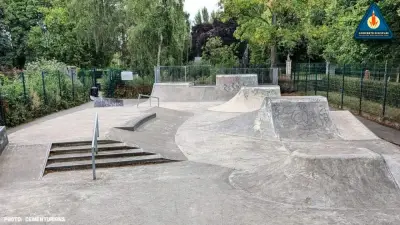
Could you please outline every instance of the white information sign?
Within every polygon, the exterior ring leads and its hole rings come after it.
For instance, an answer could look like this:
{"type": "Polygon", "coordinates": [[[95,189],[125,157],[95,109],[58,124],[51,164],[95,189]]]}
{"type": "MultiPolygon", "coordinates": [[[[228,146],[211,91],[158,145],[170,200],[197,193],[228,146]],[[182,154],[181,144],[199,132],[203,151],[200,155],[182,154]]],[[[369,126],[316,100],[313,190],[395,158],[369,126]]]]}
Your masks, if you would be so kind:
{"type": "Polygon", "coordinates": [[[122,71],[121,74],[121,80],[133,80],[133,72],[131,71],[122,71]]]}

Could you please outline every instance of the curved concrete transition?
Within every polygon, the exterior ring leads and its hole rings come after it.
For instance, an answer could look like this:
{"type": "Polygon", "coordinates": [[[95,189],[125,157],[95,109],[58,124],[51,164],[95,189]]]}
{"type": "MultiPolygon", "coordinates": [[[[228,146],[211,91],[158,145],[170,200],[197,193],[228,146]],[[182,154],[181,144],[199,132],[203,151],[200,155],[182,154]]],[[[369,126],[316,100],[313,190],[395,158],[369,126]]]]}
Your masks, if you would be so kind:
{"type": "Polygon", "coordinates": [[[210,108],[208,109],[212,111],[231,112],[249,112],[254,111],[260,109],[265,97],[277,97],[281,96],[280,93],[280,87],[277,85],[267,85],[269,86],[246,87],[242,87],[238,93],[231,99],[225,103],[215,107],[210,108]]]}
{"type": "Polygon", "coordinates": [[[233,97],[239,91],[242,86],[253,86],[257,85],[257,75],[253,74],[253,75],[238,74],[236,75],[216,75],[216,86],[194,86],[193,83],[154,83],[152,93],[151,95],[159,98],[161,102],[186,102],[227,101],[233,97]]]}

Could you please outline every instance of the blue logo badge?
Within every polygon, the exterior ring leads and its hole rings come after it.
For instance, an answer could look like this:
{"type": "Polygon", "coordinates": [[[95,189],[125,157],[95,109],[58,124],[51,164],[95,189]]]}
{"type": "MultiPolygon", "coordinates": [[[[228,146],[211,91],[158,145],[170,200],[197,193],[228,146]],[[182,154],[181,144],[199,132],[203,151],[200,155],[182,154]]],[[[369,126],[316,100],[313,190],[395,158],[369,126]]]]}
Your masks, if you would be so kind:
{"type": "Polygon", "coordinates": [[[390,29],[380,11],[378,6],[374,3],[372,3],[370,7],[368,9],[365,15],[361,21],[354,35],[355,39],[392,39],[393,37],[392,31],[390,29]]]}

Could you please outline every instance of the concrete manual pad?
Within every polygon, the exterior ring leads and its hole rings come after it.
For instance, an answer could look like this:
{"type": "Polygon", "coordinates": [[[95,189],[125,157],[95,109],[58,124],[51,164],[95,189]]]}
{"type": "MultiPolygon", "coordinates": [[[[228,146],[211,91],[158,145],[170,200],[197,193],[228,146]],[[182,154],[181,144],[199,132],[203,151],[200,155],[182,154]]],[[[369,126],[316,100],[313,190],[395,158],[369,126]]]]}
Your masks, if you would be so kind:
{"type": "Polygon", "coordinates": [[[155,107],[144,112],[144,115],[157,113],[157,117],[143,124],[134,131],[123,130],[114,128],[107,132],[106,137],[113,140],[117,140],[125,143],[139,146],[146,151],[162,154],[163,157],[173,160],[185,160],[187,159],[175,143],[175,134],[181,124],[194,114],[191,113],[162,108],[155,107]]]}

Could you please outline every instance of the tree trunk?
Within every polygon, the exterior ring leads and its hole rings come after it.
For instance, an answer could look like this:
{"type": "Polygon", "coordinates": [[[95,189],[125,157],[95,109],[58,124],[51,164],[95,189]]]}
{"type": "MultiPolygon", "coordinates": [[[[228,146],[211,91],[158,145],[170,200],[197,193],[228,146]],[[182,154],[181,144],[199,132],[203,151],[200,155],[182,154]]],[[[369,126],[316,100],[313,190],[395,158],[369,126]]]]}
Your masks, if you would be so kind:
{"type": "MultiPolygon", "coordinates": [[[[276,66],[277,55],[276,41],[275,39],[273,46],[272,44],[271,49],[271,53],[270,57],[271,63],[271,68],[277,67],[276,66]]],[[[272,17],[272,25],[275,26],[276,24],[276,14],[273,14],[272,17]]]]}
{"type": "Polygon", "coordinates": [[[160,60],[162,47],[163,37],[162,33],[160,33],[160,40],[158,48],[157,61],[157,66],[160,66],[160,60]]]}

